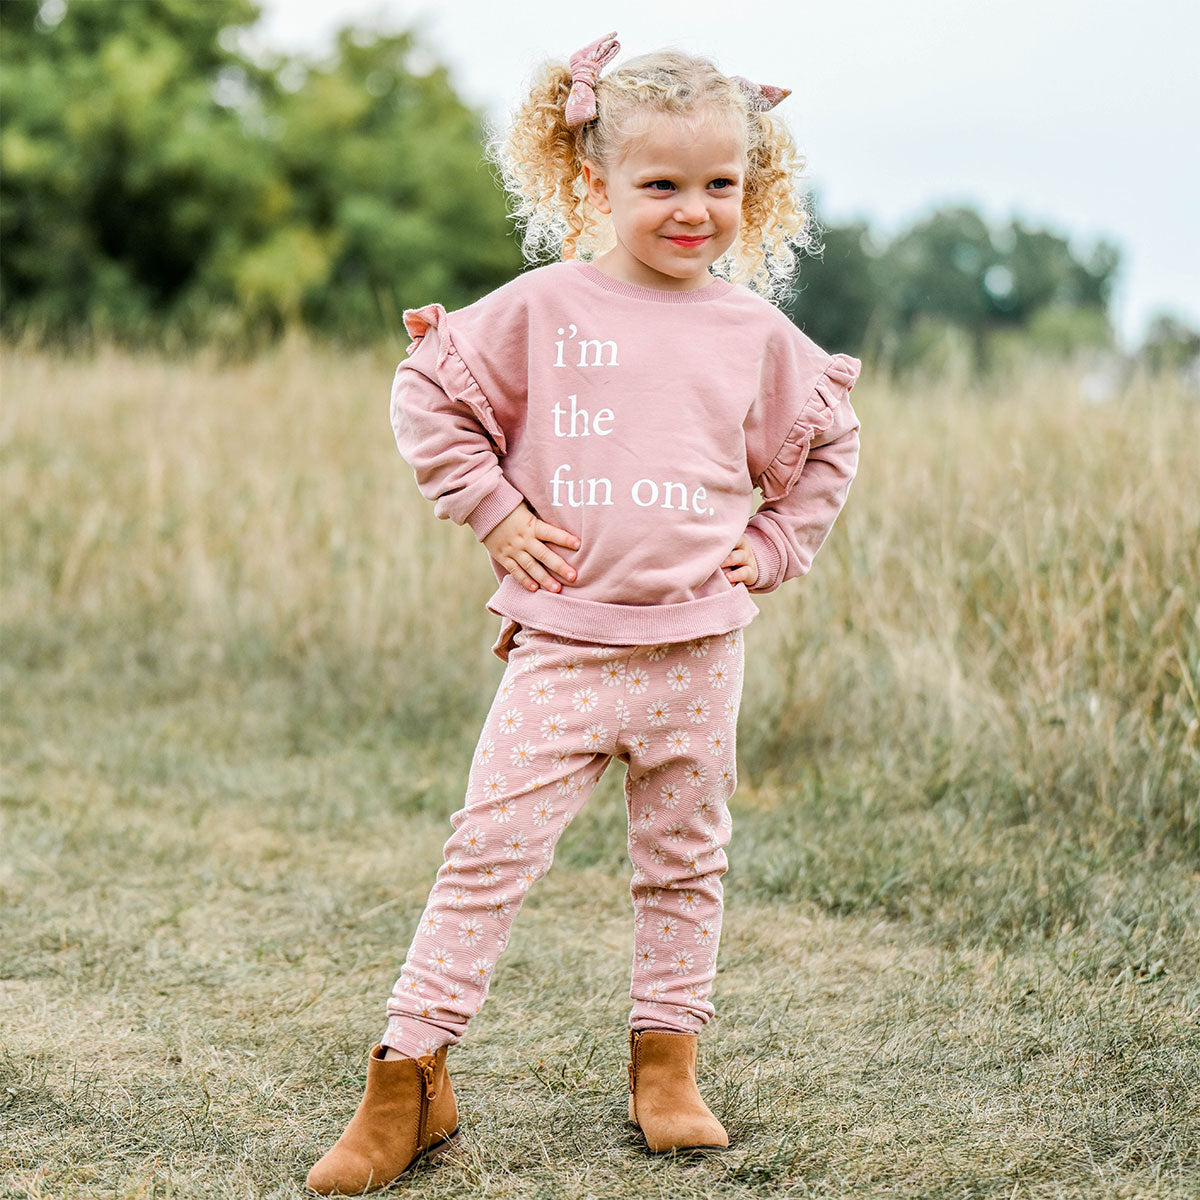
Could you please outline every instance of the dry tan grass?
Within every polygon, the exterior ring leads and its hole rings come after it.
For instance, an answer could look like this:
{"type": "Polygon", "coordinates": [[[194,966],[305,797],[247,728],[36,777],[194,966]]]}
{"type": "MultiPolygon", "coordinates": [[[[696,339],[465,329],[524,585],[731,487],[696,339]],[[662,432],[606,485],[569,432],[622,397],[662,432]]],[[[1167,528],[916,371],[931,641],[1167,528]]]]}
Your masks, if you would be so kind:
{"type": "MultiPolygon", "coordinates": [[[[625,981],[631,948],[619,795],[609,779],[566,837],[554,870],[523,912],[483,1013],[454,1059],[467,1136],[445,1165],[417,1173],[400,1194],[577,1197],[1193,1197],[1200,1186],[1200,560],[1200,404],[1160,383],[1141,382],[1109,407],[1084,405],[1067,375],[1037,374],[965,397],[948,387],[906,393],[870,377],[855,395],[864,420],[864,465],[849,508],[811,578],[767,599],[753,629],[717,1020],[705,1038],[704,1086],[737,1142],[731,1154],[688,1166],[646,1158],[622,1121],[625,981]]],[[[85,362],[7,350],[0,423],[0,1197],[297,1196],[305,1169],[353,1109],[370,1040],[433,870],[498,666],[490,657],[489,572],[469,534],[433,521],[390,443],[385,356],[341,357],[295,342],[251,364],[169,363],[107,351],[85,362]]]]}

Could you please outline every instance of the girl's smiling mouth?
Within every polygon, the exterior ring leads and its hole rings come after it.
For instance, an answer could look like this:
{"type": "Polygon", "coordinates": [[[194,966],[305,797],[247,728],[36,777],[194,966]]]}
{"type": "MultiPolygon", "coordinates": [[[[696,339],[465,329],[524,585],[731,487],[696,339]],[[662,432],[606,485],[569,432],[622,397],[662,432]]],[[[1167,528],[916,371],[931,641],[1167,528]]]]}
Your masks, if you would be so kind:
{"type": "Polygon", "coordinates": [[[678,245],[687,247],[700,245],[709,239],[710,235],[704,235],[700,236],[670,236],[669,240],[678,245]]]}

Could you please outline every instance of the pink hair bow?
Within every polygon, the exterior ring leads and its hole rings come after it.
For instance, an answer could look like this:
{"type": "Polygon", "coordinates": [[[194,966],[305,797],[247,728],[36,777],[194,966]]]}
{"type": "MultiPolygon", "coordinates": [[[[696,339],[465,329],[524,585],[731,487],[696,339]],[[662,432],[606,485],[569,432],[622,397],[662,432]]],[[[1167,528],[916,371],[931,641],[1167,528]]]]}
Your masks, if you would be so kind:
{"type": "Polygon", "coordinates": [[[565,119],[568,127],[574,128],[595,117],[597,113],[595,87],[600,71],[619,53],[620,47],[614,31],[573,54],[569,60],[572,86],[565,105],[565,119]]]}
{"type": "Polygon", "coordinates": [[[771,85],[758,84],[742,76],[733,76],[732,81],[737,83],[747,98],[751,111],[764,112],[773,108],[792,93],[789,89],[776,87],[771,85]]]}

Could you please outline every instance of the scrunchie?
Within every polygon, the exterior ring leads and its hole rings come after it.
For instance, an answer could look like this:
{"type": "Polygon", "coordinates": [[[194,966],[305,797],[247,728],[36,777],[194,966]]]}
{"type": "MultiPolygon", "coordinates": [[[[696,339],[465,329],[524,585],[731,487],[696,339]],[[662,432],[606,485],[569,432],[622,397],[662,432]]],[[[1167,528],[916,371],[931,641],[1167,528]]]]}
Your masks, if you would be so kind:
{"type": "Polygon", "coordinates": [[[755,112],[764,112],[773,108],[792,93],[790,89],[782,88],[771,85],[759,84],[741,76],[734,76],[731,81],[736,83],[746,96],[751,110],[755,112]]]}
{"type": "Polygon", "coordinates": [[[565,105],[565,118],[568,128],[575,128],[594,118],[597,114],[595,87],[600,72],[616,55],[621,50],[614,31],[573,54],[569,60],[572,86],[565,105]]]}

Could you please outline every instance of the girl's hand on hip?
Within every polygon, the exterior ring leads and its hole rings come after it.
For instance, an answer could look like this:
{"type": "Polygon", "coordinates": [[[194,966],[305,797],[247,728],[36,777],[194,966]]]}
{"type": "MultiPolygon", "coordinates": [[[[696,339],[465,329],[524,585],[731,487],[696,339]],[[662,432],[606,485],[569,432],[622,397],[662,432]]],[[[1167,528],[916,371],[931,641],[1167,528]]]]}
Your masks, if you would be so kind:
{"type": "Polygon", "coordinates": [[[530,591],[536,592],[540,587],[558,593],[563,585],[556,576],[568,583],[575,582],[577,572],[550,548],[551,544],[578,551],[581,543],[576,536],[539,519],[523,501],[483,539],[483,544],[493,558],[515,579],[530,591]]]}
{"type": "Polygon", "coordinates": [[[759,572],[756,559],[747,536],[743,535],[721,564],[727,579],[732,583],[744,583],[748,588],[754,586],[758,579],[759,572]]]}

